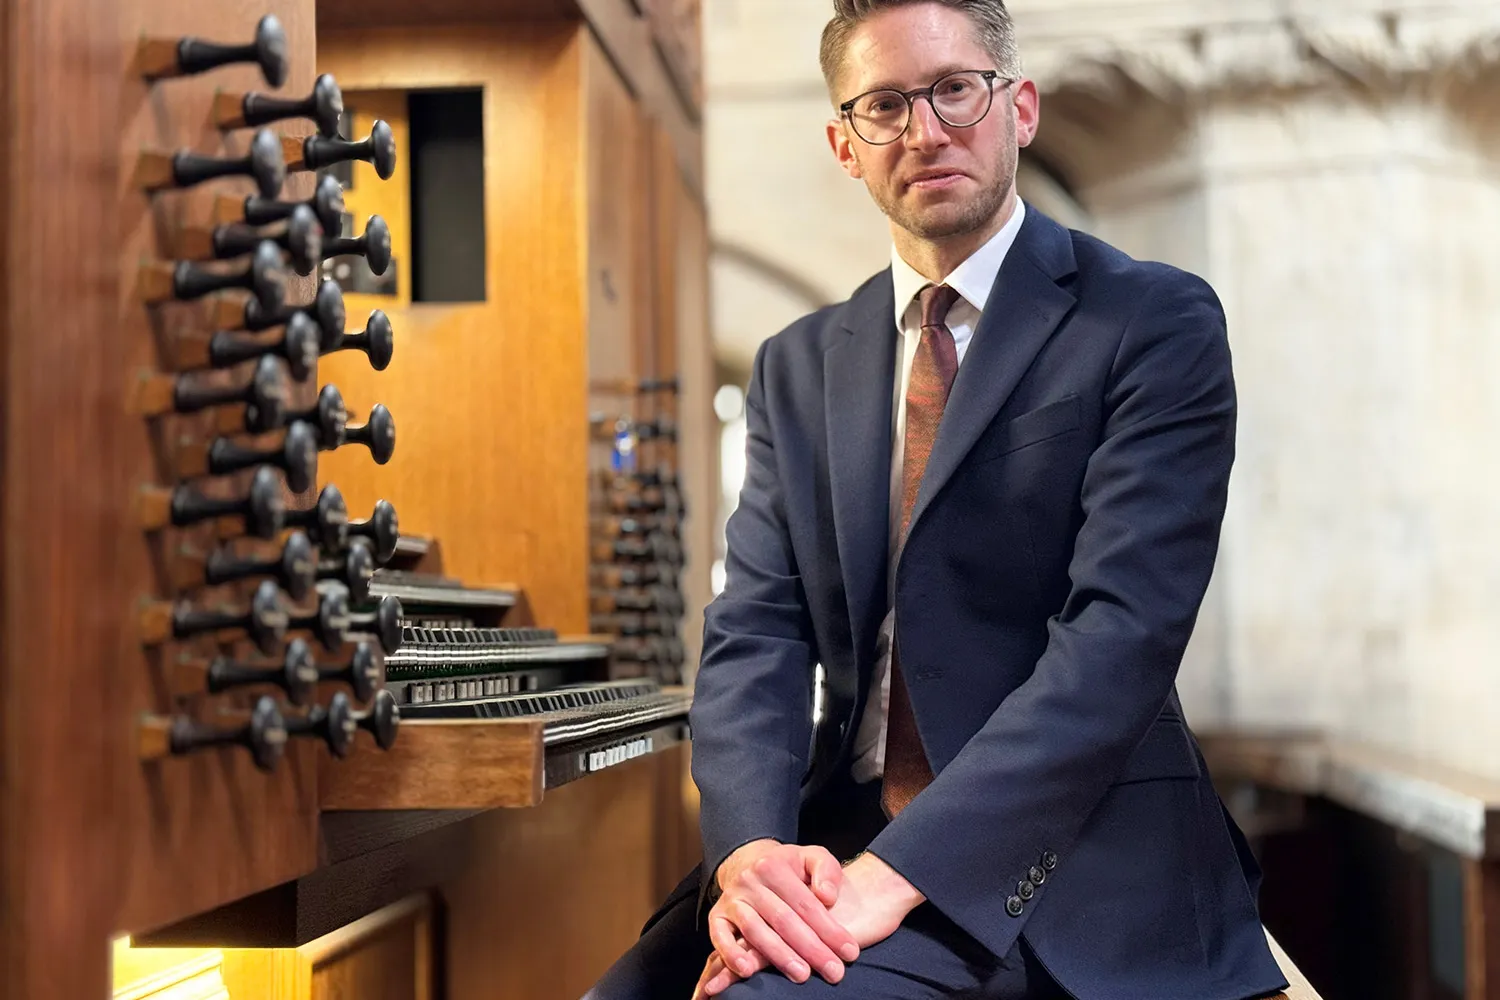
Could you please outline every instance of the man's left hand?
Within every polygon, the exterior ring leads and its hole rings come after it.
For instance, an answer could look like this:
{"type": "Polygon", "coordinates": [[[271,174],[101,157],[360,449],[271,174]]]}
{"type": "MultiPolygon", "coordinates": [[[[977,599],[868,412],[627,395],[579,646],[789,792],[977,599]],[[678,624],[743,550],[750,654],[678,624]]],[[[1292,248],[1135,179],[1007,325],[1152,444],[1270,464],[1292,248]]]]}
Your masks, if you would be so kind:
{"type": "MultiPolygon", "coordinates": [[[[925,901],[925,897],[903,877],[877,856],[865,853],[844,866],[845,878],[836,901],[829,911],[830,916],[852,934],[861,949],[883,940],[891,935],[909,912],[925,901]]],[[[718,951],[710,955],[694,993],[693,1000],[717,995],[744,977],[727,968],[718,951]]],[[[757,952],[750,948],[756,967],[751,974],[766,969],[770,964],[757,952]]]]}

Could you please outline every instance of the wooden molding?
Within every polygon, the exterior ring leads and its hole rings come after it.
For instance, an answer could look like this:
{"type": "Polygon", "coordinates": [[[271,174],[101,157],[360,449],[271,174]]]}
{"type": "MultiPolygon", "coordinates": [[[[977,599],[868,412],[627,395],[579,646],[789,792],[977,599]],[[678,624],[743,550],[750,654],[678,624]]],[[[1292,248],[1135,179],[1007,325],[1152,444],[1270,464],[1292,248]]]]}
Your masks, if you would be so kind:
{"type": "MultiPolygon", "coordinates": [[[[223,954],[216,950],[198,954],[178,964],[164,968],[156,968],[130,982],[116,985],[112,994],[113,1000],[231,1000],[222,976],[223,954]]],[[[172,955],[174,950],[168,950],[165,955],[172,955]]]]}

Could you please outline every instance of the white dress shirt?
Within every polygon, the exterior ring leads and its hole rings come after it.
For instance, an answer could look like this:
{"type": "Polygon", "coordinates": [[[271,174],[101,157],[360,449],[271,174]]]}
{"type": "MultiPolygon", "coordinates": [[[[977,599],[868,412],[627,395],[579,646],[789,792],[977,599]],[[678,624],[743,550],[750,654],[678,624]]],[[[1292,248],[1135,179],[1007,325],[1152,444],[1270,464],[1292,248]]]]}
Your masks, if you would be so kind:
{"type": "MultiPolygon", "coordinates": [[[[907,384],[920,336],[921,310],[917,295],[931,282],[906,263],[893,246],[891,263],[895,305],[894,326],[900,337],[892,405],[893,430],[890,483],[887,612],[880,628],[871,691],[853,745],[852,775],[855,781],[866,782],[883,776],[890,685],[889,668],[894,626],[893,598],[900,526],[907,384]]],[[[1004,226],[942,281],[961,295],[949,311],[946,322],[953,335],[960,367],[997,275],[1024,219],[1025,207],[1018,196],[1013,214],[1004,226]]]]}

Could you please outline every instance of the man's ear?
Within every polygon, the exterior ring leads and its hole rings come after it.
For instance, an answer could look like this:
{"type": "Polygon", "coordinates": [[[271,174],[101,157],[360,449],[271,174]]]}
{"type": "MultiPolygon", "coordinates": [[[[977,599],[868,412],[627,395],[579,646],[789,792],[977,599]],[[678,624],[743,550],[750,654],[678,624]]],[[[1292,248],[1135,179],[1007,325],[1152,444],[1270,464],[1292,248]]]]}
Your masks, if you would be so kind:
{"type": "Polygon", "coordinates": [[[1039,129],[1040,97],[1034,82],[1028,79],[1024,79],[1016,85],[1013,101],[1016,109],[1017,145],[1024,148],[1032,143],[1039,129]]]}
{"type": "Polygon", "coordinates": [[[862,172],[841,119],[830,119],[826,128],[827,137],[831,148],[840,165],[851,178],[862,179],[862,172]]]}

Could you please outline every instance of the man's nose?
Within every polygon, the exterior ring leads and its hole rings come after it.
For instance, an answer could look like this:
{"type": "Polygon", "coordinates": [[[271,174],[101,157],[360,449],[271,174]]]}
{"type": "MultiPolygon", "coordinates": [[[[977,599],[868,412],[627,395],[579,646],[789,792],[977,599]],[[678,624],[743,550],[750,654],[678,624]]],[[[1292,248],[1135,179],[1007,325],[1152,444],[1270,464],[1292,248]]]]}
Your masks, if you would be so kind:
{"type": "Polygon", "coordinates": [[[907,144],[909,148],[924,150],[937,148],[948,143],[950,139],[944,124],[937,115],[929,100],[924,97],[918,97],[913,100],[910,113],[910,119],[907,134],[907,144]]]}

